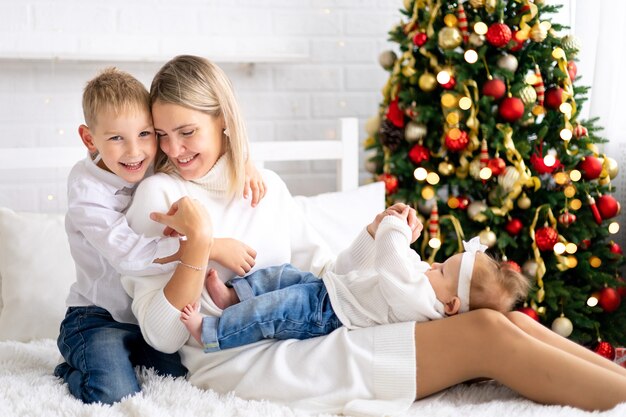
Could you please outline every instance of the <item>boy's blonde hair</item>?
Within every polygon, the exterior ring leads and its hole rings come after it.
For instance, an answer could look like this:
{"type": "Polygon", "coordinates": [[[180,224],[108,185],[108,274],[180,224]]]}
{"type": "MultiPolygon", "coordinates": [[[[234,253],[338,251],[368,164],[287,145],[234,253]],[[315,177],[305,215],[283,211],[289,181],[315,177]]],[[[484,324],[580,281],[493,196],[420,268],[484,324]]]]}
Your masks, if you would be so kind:
{"type": "Polygon", "coordinates": [[[470,310],[481,308],[488,308],[503,312],[507,312],[511,311],[517,302],[523,300],[527,297],[531,285],[529,279],[523,274],[512,267],[509,263],[497,260],[486,254],[482,253],[477,255],[471,283],[470,310]]]}
{"type": "Polygon", "coordinates": [[[95,77],[88,82],[83,91],[82,106],[86,125],[92,129],[96,126],[99,116],[106,112],[111,112],[116,116],[129,111],[143,111],[150,112],[150,101],[149,94],[145,86],[133,76],[114,67],[107,67],[95,77]]]}
{"type": "MultiPolygon", "coordinates": [[[[246,132],[230,81],[225,74],[219,67],[208,60],[200,57],[187,55],[180,55],[167,62],[158,72],[153,79],[150,90],[150,101],[151,105],[158,101],[182,106],[203,112],[214,117],[222,117],[229,136],[223,135],[223,147],[228,155],[228,162],[231,168],[231,176],[229,184],[229,191],[231,195],[237,194],[243,191],[245,175],[245,164],[248,153],[248,142],[246,132]]],[[[155,169],[159,172],[171,172],[175,170],[165,154],[158,152],[155,169]]]]}

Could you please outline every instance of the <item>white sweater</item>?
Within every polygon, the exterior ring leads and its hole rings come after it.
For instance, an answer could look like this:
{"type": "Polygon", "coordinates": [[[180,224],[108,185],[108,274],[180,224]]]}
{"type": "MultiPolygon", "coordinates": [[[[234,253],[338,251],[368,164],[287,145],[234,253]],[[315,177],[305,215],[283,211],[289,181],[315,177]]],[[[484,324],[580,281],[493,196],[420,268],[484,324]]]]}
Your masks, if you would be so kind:
{"type": "MultiPolygon", "coordinates": [[[[242,347],[206,354],[180,321],[180,312],[166,300],[163,290],[171,275],[155,275],[148,277],[123,276],[122,282],[129,295],[134,298],[132,307],[147,342],[164,353],[180,350],[183,363],[188,369],[190,383],[202,388],[210,388],[221,393],[233,391],[241,398],[276,401],[313,412],[343,413],[355,415],[384,415],[404,412],[416,398],[414,323],[402,323],[349,331],[344,327],[327,336],[305,340],[266,340],[242,347]]],[[[228,165],[222,157],[199,185],[159,173],[143,181],[137,189],[133,203],[127,214],[131,227],[147,235],[159,235],[164,227],[148,219],[151,211],[166,212],[173,202],[186,195],[196,199],[205,205],[212,217],[215,237],[231,237],[241,240],[257,251],[255,270],[288,262],[319,275],[326,269],[332,269],[339,273],[353,268],[359,257],[367,257],[372,254],[357,250],[332,264],[331,257],[317,233],[308,225],[281,179],[270,171],[262,171],[268,190],[265,197],[256,208],[251,208],[249,201],[238,198],[229,201],[225,196],[228,165]]],[[[201,295],[201,314],[221,314],[204,289],[201,295]]],[[[231,279],[235,274],[212,263],[218,269],[223,280],[231,279]]]]}
{"type": "Polygon", "coordinates": [[[380,224],[374,241],[365,228],[350,247],[340,255],[340,260],[344,254],[356,253],[352,258],[360,260],[348,274],[344,275],[331,271],[324,273],[323,277],[334,311],[345,326],[352,329],[382,324],[409,321],[421,322],[445,317],[441,308],[435,308],[439,303],[427,277],[424,272],[431,267],[428,263],[422,262],[418,254],[410,248],[411,231],[406,222],[392,216],[386,216],[380,224]],[[358,254],[368,252],[373,245],[373,256],[363,257],[358,254]]]}

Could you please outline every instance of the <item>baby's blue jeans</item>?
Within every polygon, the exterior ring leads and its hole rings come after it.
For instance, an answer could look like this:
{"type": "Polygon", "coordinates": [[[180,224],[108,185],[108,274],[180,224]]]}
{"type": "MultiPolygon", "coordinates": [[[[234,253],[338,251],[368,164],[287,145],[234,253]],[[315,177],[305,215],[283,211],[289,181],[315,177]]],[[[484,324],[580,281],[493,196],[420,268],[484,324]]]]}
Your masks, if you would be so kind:
{"type": "Polygon", "coordinates": [[[342,325],[333,310],[323,281],[310,272],[303,272],[288,264],[279,266],[266,268],[255,272],[243,278],[236,278],[229,281],[239,296],[240,302],[225,309],[221,317],[204,316],[202,324],[202,337],[205,353],[245,345],[265,339],[304,339],[328,334],[342,325]]]}
{"type": "Polygon", "coordinates": [[[94,306],[85,307],[69,307],[61,326],[57,344],[65,362],[55,367],[54,374],[67,382],[70,394],[86,403],[100,402],[106,404],[112,404],[119,401],[124,397],[137,393],[140,389],[134,367],[141,366],[152,368],[160,375],[170,375],[177,377],[186,375],[187,370],[181,363],[179,353],[165,354],[154,349],[145,342],[137,325],[116,322],[106,309],[94,306]]]}

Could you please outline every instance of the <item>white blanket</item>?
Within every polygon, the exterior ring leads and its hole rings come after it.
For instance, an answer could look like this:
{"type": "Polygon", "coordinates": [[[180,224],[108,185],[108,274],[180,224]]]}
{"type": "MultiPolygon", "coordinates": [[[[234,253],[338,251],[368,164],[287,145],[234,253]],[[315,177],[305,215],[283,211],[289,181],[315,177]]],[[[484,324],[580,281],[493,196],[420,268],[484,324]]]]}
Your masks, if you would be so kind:
{"type": "MultiPolygon", "coordinates": [[[[125,416],[136,417],[152,416],[175,417],[202,416],[289,417],[303,415],[297,411],[273,403],[243,400],[233,395],[219,395],[214,392],[197,389],[184,380],[158,377],[149,372],[142,372],[143,392],[112,406],[86,405],[72,397],[63,383],[51,374],[60,356],[53,339],[42,339],[26,343],[12,341],[0,342],[0,417],[23,416],[78,416],[111,417],[125,416]]],[[[568,407],[552,406],[543,406],[524,399],[505,387],[495,383],[490,382],[452,388],[442,393],[414,403],[405,416],[435,417],[461,416],[468,417],[581,417],[585,416],[612,417],[626,417],[626,402],[612,410],[600,413],[590,413],[568,407]]]]}

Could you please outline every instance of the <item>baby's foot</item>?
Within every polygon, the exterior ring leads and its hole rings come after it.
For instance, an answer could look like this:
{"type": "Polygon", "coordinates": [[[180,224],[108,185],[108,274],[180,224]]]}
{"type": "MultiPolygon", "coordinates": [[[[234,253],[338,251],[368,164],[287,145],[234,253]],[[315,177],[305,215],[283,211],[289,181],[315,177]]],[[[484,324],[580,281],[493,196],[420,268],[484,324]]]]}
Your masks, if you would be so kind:
{"type": "Polygon", "coordinates": [[[193,304],[189,304],[183,308],[180,319],[193,337],[202,345],[203,343],[201,339],[202,320],[202,316],[199,311],[199,305],[197,301],[193,304]]]}
{"type": "Polygon", "coordinates": [[[225,309],[230,306],[239,302],[239,299],[234,289],[226,286],[219,278],[217,271],[214,269],[210,269],[205,280],[205,285],[208,292],[214,303],[221,309],[225,309]]]}

